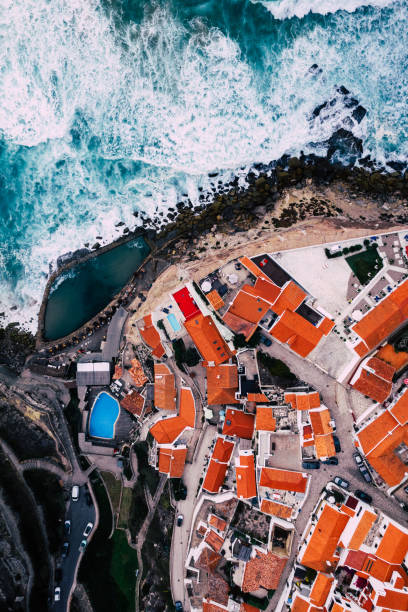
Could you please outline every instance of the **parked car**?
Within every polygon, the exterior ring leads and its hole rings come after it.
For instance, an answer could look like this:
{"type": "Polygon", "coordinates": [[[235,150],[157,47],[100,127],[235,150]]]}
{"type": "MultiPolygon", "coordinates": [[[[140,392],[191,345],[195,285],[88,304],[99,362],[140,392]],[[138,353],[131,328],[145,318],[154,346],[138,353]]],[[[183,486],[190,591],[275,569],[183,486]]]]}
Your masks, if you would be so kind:
{"type": "Polygon", "coordinates": [[[183,520],[184,518],[183,514],[179,514],[177,517],[177,526],[181,526],[183,524],[183,520]]]}
{"type": "Polygon", "coordinates": [[[93,528],[93,524],[92,522],[88,522],[85,529],[83,533],[83,536],[88,537],[90,534],[93,528]]]}
{"type": "Polygon", "coordinates": [[[71,522],[70,520],[66,520],[64,524],[64,530],[66,535],[70,535],[71,529],[71,522]]]}
{"type": "Polygon", "coordinates": [[[359,466],[363,464],[363,460],[359,452],[355,452],[354,454],[353,452],[353,457],[357,465],[359,466]]]}
{"type": "Polygon", "coordinates": [[[178,612],[183,612],[183,606],[181,601],[176,601],[175,604],[175,610],[178,612]]]}
{"type": "Polygon", "coordinates": [[[65,558],[66,558],[69,552],[69,542],[65,541],[63,544],[62,551],[62,557],[65,558]]]}
{"type": "Polygon", "coordinates": [[[79,548],[79,552],[83,552],[85,549],[87,545],[87,540],[85,539],[83,539],[80,544],[79,548]]]}
{"type": "Polygon", "coordinates": [[[323,464],[332,465],[338,465],[338,458],[334,456],[335,457],[330,457],[322,462],[323,464]]]}
{"type": "Polygon", "coordinates": [[[320,467],[320,461],[316,460],[311,460],[307,461],[302,461],[302,465],[303,469],[319,469],[320,467]]]}
{"type": "Polygon", "coordinates": [[[403,511],[408,512],[408,504],[406,504],[402,502],[400,502],[400,505],[403,510],[403,511]]]}
{"type": "Polygon", "coordinates": [[[339,486],[345,489],[347,489],[350,487],[350,483],[346,480],[338,476],[337,475],[334,479],[334,483],[339,486]]]}
{"type": "Polygon", "coordinates": [[[58,585],[54,590],[54,601],[59,603],[61,594],[61,589],[58,585]]]}
{"type": "Polygon", "coordinates": [[[73,485],[71,493],[72,501],[78,501],[79,497],[79,486],[77,485],[73,485]]]}
{"type": "Polygon", "coordinates": [[[368,494],[363,491],[358,489],[358,490],[355,491],[355,496],[359,499],[369,504],[373,503],[372,502],[372,497],[368,494]]]}
{"type": "Polygon", "coordinates": [[[372,482],[372,478],[370,473],[365,465],[364,464],[358,467],[363,477],[367,483],[371,483],[372,482]]]}
{"type": "Polygon", "coordinates": [[[261,344],[262,344],[268,347],[272,345],[272,340],[269,338],[263,335],[261,335],[261,339],[260,340],[261,344]]]}
{"type": "Polygon", "coordinates": [[[341,447],[339,439],[336,435],[333,435],[333,440],[335,448],[336,453],[339,453],[341,451],[341,447]]]}

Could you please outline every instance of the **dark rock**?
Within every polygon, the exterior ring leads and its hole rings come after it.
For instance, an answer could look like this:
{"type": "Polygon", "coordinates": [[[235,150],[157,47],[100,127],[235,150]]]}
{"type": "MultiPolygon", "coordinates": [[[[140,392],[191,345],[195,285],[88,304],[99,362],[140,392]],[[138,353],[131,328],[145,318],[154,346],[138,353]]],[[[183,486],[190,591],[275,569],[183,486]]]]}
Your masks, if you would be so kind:
{"type": "Polygon", "coordinates": [[[322,73],[322,69],[318,66],[319,65],[315,63],[309,68],[308,72],[314,75],[317,75],[322,73]]]}
{"type": "Polygon", "coordinates": [[[124,225],[125,225],[123,221],[118,222],[116,225],[115,223],[115,227],[120,227],[124,225]]]}
{"type": "Polygon", "coordinates": [[[399,173],[403,173],[404,170],[406,166],[406,164],[402,162],[398,161],[390,161],[385,164],[394,170],[399,173]]]}
{"type": "Polygon", "coordinates": [[[321,111],[326,107],[327,107],[327,102],[322,103],[324,104],[319,105],[313,110],[312,114],[314,117],[318,117],[321,111]]]}
{"type": "Polygon", "coordinates": [[[354,165],[356,161],[361,155],[363,151],[362,140],[354,136],[350,131],[341,128],[333,133],[328,142],[327,159],[333,162],[339,162],[350,165],[354,165]]]}
{"type": "Polygon", "coordinates": [[[340,86],[336,91],[341,94],[344,95],[348,95],[350,92],[346,87],[342,86],[340,86]]]}
{"type": "Polygon", "coordinates": [[[346,97],[344,100],[344,105],[348,108],[353,108],[353,107],[358,105],[358,100],[355,98],[346,97]]]}
{"type": "Polygon", "coordinates": [[[288,161],[288,166],[291,170],[296,169],[300,169],[302,166],[302,162],[296,157],[291,157],[288,161]]]}
{"type": "Polygon", "coordinates": [[[352,117],[359,123],[361,123],[362,119],[363,119],[367,112],[365,108],[362,106],[360,105],[356,107],[352,113],[352,117]]]}
{"type": "Polygon", "coordinates": [[[96,242],[92,247],[92,249],[96,249],[95,250],[100,248],[101,246],[99,242],[96,242]]]}
{"type": "Polygon", "coordinates": [[[218,172],[214,172],[212,173],[208,173],[208,176],[211,178],[217,177],[219,173],[218,172]]]}

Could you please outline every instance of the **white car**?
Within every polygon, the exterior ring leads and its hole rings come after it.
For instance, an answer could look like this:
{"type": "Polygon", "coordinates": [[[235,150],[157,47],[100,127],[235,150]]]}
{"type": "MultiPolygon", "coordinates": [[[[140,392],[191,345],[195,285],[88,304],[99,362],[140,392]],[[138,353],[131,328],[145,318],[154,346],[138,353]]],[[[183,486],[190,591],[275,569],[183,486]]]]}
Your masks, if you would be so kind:
{"type": "Polygon", "coordinates": [[[79,486],[77,485],[73,485],[71,493],[72,501],[78,501],[79,497],[79,486]]]}
{"type": "Polygon", "coordinates": [[[86,525],[86,527],[83,533],[83,536],[88,537],[91,532],[93,528],[93,524],[94,523],[90,522],[86,525]]]}
{"type": "Polygon", "coordinates": [[[54,592],[54,600],[55,602],[59,602],[60,600],[61,592],[61,588],[58,586],[56,586],[54,592]]]}

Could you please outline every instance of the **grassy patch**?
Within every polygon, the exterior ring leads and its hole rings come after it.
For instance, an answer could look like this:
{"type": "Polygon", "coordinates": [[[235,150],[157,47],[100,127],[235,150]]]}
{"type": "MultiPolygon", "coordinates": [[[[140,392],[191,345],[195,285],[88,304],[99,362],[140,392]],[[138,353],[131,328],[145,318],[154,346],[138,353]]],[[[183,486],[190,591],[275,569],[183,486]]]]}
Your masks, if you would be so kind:
{"type": "Polygon", "coordinates": [[[133,447],[137,457],[138,463],[139,479],[142,485],[146,483],[152,496],[154,495],[160,479],[158,472],[148,464],[148,446],[147,442],[143,441],[144,442],[139,442],[133,447]]]}
{"type": "Polygon", "coordinates": [[[125,529],[128,527],[130,513],[132,502],[132,497],[133,493],[131,488],[125,486],[123,489],[121,502],[118,521],[118,527],[125,529]]]}
{"type": "Polygon", "coordinates": [[[121,479],[117,480],[113,474],[109,472],[100,472],[108,492],[112,505],[114,513],[118,513],[119,511],[120,498],[122,486],[121,479]]]}
{"type": "Polygon", "coordinates": [[[128,525],[131,535],[133,541],[135,541],[137,535],[148,513],[148,507],[145,498],[144,492],[139,479],[138,480],[133,488],[128,521],[128,525]]]}
{"type": "Polygon", "coordinates": [[[358,279],[361,285],[367,285],[383,266],[382,259],[375,248],[369,248],[366,250],[355,254],[346,258],[346,261],[355,275],[358,279]]]}
{"type": "Polygon", "coordinates": [[[111,575],[121,592],[127,600],[127,608],[121,608],[121,610],[133,610],[135,601],[135,593],[136,571],[138,567],[137,555],[136,550],[132,549],[128,544],[125,532],[116,530],[113,536],[113,547],[111,565],[111,575]]]}

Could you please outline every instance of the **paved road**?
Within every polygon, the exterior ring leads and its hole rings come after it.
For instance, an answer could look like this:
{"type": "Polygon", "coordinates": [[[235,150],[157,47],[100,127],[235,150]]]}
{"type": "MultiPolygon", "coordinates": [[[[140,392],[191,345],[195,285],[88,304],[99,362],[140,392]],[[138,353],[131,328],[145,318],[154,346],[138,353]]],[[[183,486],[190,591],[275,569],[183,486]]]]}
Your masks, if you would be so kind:
{"type": "Polygon", "coordinates": [[[79,551],[79,546],[82,539],[84,539],[83,532],[88,522],[95,523],[96,512],[93,504],[89,505],[86,498],[85,490],[85,486],[81,486],[79,498],[77,502],[71,501],[67,514],[66,519],[71,520],[71,533],[66,538],[70,545],[69,552],[66,558],[61,560],[60,566],[62,570],[62,581],[56,582],[54,586],[61,586],[61,600],[52,604],[51,609],[60,612],[65,612],[67,608],[68,599],[77,569],[78,561],[81,555],[79,551]]]}
{"type": "Polygon", "coordinates": [[[171,588],[174,601],[178,600],[183,602],[184,610],[190,610],[188,597],[184,586],[185,568],[185,564],[187,553],[194,508],[196,504],[196,497],[199,480],[202,475],[204,463],[209,452],[209,447],[216,434],[216,427],[212,426],[207,426],[203,433],[198,445],[193,464],[186,464],[183,476],[183,481],[187,488],[187,495],[186,500],[182,500],[177,503],[175,524],[173,534],[170,559],[170,574],[171,588]],[[184,517],[182,526],[177,526],[177,515],[182,513],[184,517]]]}

